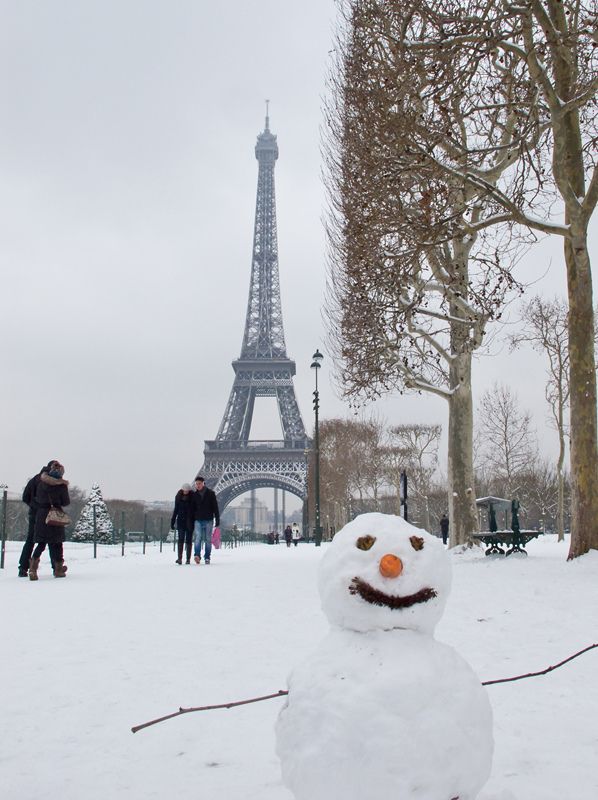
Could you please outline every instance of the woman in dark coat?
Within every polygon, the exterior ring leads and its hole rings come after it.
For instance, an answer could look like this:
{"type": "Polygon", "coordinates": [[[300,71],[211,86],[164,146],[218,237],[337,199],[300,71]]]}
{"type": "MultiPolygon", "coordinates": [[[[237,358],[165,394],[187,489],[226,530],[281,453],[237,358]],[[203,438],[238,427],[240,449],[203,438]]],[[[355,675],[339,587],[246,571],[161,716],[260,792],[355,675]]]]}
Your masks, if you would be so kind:
{"type": "Polygon", "coordinates": [[[183,549],[185,548],[186,560],[186,564],[190,564],[191,553],[193,541],[194,523],[192,505],[191,484],[185,483],[175,496],[175,502],[174,509],[171,520],[171,529],[178,531],[178,556],[175,563],[182,564],[183,549]]]}
{"type": "Polygon", "coordinates": [[[30,580],[38,580],[38,570],[41,556],[47,544],[49,548],[53,569],[54,576],[58,578],[66,576],[67,567],[64,563],[63,548],[63,543],[65,539],[65,526],[47,525],[46,520],[49,509],[53,506],[61,509],[71,503],[68,490],[68,481],[63,479],[64,467],[58,462],[54,462],[48,472],[41,475],[35,494],[36,513],[34,539],[36,545],[30,562],[29,575],[30,580]]]}

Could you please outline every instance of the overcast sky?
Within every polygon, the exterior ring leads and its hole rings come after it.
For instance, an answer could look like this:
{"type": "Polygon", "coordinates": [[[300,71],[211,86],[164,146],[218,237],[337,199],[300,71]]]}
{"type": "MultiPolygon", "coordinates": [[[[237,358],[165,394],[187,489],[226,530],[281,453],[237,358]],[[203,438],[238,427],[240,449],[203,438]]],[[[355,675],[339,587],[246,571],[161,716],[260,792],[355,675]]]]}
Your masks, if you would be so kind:
{"type": "MultiPolygon", "coordinates": [[[[320,148],[323,100],[335,19],[333,0],[234,0],[221,4],[199,0],[55,0],[51,3],[1,0],[0,81],[3,117],[0,133],[0,414],[0,481],[16,492],[50,457],[62,460],[71,481],[87,490],[98,481],[106,497],[169,499],[203,464],[203,442],[216,436],[233,381],[232,360],[240,355],[250,274],[257,171],[253,145],[264,125],[265,99],[270,99],[270,125],[279,145],[276,180],[281,291],[288,356],[297,362],[296,393],[308,432],[313,428],[311,355],[317,347],[326,355],[320,374],[322,418],[352,413],[330,386],[322,308],[326,276],[320,148]]],[[[511,357],[497,341],[475,369],[476,397],[495,380],[513,381],[523,405],[534,410],[539,432],[545,431],[543,363],[530,352],[511,357]]],[[[377,413],[393,424],[415,421],[446,423],[446,403],[434,397],[395,397],[377,403],[377,413]]],[[[521,267],[546,295],[565,292],[560,242],[539,245],[521,267]]],[[[279,438],[266,398],[257,410],[252,438],[279,438]]]]}

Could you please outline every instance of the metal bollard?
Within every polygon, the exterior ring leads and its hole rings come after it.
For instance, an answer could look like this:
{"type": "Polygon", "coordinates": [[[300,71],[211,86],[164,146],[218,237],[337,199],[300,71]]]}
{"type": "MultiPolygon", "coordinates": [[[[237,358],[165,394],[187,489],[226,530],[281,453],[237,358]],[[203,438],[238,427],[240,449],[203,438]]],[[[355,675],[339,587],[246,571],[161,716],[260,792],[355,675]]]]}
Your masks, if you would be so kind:
{"type": "Polygon", "coordinates": [[[94,503],[93,508],[93,558],[96,559],[97,557],[97,528],[96,507],[94,503]]]}
{"type": "Polygon", "coordinates": [[[2,498],[2,517],[1,526],[2,530],[1,537],[0,564],[0,568],[4,569],[5,560],[6,538],[7,505],[7,484],[2,484],[3,491],[2,498]]]}

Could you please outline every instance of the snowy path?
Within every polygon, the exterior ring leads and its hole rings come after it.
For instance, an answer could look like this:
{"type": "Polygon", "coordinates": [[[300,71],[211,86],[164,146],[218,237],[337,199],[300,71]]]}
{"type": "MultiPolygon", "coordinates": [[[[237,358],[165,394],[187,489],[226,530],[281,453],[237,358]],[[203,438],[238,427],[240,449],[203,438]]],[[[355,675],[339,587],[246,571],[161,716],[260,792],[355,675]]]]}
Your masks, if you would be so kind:
{"type": "MultiPolygon", "coordinates": [[[[242,699],[285,689],[288,670],[319,641],[328,626],[320,609],[314,580],[321,551],[303,543],[297,548],[253,546],[218,552],[211,566],[176,566],[170,545],[161,555],[154,546],[143,556],[139,545],[131,545],[123,559],[118,548],[103,548],[94,562],[90,545],[65,544],[69,575],[62,582],[52,578],[45,554],[38,584],[15,578],[19,544],[8,543],[6,568],[0,576],[4,655],[0,664],[0,787],[3,800],[137,800],[156,799],[292,800],[281,783],[272,727],[282,701],[275,700],[234,709],[186,715],[132,735],[131,726],[188,706],[242,699]]],[[[545,668],[597,640],[598,553],[566,564],[566,547],[551,540],[531,543],[529,559],[493,560],[470,555],[454,557],[453,591],[436,635],[460,651],[484,680],[545,668]]],[[[597,650],[545,677],[488,688],[495,715],[496,748],[493,775],[478,800],[594,800],[598,795],[597,650]]]]}

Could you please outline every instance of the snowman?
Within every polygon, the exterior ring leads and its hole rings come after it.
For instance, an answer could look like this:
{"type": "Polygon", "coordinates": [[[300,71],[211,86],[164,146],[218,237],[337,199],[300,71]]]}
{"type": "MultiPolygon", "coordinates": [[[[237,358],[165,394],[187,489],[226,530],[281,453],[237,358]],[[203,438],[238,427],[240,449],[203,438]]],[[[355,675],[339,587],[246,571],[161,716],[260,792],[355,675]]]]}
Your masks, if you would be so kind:
{"type": "Polygon", "coordinates": [[[358,516],[337,534],[322,559],[319,572],[319,589],[324,611],[332,627],[315,652],[289,675],[289,695],[276,724],[278,754],[281,760],[283,780],[298,800],[473,800],[490,775],[493,748],[491,708],[484,688],[470,666],[450,647],[435,640],[432,633],[442,613],[450,587],[450,561],[440,540],[395,516],[373,513],[358,516]]]}

